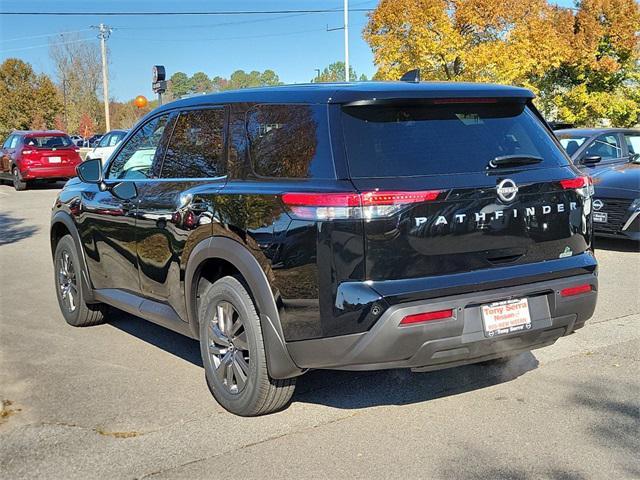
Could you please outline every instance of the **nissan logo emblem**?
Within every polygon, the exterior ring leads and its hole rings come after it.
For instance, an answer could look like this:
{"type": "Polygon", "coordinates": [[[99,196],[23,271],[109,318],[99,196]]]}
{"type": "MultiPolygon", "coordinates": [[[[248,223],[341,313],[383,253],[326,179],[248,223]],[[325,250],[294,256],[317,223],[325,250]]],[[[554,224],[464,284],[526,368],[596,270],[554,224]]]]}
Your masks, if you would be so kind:
{"type": "Polygon", "coordinates": [[[504,202],[510,202],[514,200],[519,189],[514,181],[510,179],[504,179],[498,184],[496,189],[498,198],[504,202]]]}
{"type": "Polygon", "coordinates": [[[597,199],[593,201],[593,207],[595,210],[599,210],[603,208],[604,204],[602,200],[598,199],[597,199]]]}

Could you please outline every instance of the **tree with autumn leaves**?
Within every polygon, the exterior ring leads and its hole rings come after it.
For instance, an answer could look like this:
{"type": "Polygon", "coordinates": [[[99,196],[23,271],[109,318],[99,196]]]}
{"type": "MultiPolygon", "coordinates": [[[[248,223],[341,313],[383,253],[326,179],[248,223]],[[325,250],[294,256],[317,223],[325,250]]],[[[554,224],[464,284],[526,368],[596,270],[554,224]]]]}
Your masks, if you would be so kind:
{"type": "Polygon", "coordinates": [[[617,126],[635,125],[640,119],[640,49],[637,35],[640,25],[640,6],[633,0],[581,0],[575,10],[559,8],[548,4],[546,0],[381,0],[378,6],[369,16],[369,21],[364,30],[364,37],[373,50],[378,79],[397,79],[408,70],[420,67],[423,79],[436,80],[493,82],[520,85],[530,88],[538,94],[537,104],[547,116],[582,125],[593,124],[605,118],[617,126]]]}

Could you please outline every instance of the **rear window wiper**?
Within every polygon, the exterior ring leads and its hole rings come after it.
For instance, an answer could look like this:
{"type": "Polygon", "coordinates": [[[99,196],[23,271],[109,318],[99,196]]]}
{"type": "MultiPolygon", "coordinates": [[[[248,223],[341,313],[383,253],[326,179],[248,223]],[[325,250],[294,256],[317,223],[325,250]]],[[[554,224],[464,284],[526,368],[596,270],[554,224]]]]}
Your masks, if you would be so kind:
{"type": "Polygon", "coordinates": [[[510,166],[515,166],[528,165],[540,163],[543,161],[543,158],[537,156],[525,155],[506,155],[502,156],[498,156],[489,162],[488,167],[493,169],[498,168],[510,166]]]}

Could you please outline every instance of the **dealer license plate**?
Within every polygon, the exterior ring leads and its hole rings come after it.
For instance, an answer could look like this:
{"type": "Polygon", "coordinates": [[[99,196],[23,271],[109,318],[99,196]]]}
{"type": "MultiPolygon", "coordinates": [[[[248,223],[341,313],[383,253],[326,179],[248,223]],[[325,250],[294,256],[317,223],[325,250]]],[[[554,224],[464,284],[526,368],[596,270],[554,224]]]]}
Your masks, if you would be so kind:
{"type": "Polygon", "coordinates": [[[593,212],[593,220],[594,222],[603,223],[607,223],[608,219],[608,214],[605,212],[593,212]]]}
{"type": "Polygon", "coordinates": [[[531,328],[531,319],[528,305],[528,301],[525,297],[524,299],[513,299],[485,305],[481,306],[485,332],[485,336],[492,337],[527,330],[531,328]]]}
{"type": "Polygon", "coordinates": [[[50,156],[52,157],[48,157],[49,164],[50,163],[61,163],[61,157],[57,156],[50,156]]]}

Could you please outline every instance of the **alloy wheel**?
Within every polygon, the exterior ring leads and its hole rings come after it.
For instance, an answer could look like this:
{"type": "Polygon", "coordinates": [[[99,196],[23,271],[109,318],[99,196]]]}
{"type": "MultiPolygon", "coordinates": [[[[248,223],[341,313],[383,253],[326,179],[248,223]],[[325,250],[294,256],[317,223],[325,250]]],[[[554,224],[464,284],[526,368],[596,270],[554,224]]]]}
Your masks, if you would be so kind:
{"type": "Polygon", "coordinates": [[[216,306],[214,317],[210,320],[207,330],[207,341],[208,349],[215,375],[219,381],[229,393],[236,394],[240,393],[246,385],[250,367],[249,348],[246,329],[238,312],[230,302],[220,301],[216,306]]]}
{"type": "Polygon", "coordinates": [[[67,251],[63,251],[58,260],[58,285],[60,290],[62,301],[65,307],[69,312],[73,312],[77,308],[78,292],[76,278],[76,274],[72,259],[67,251]]]}

